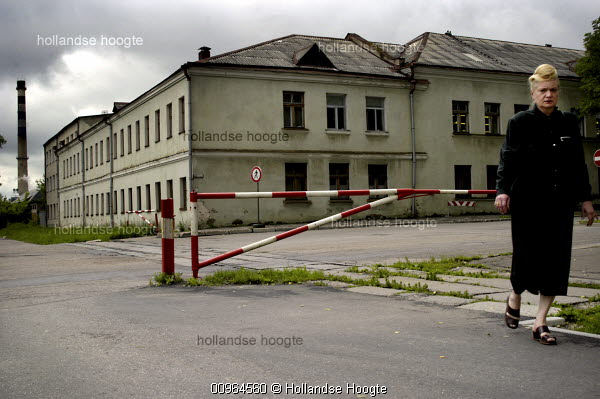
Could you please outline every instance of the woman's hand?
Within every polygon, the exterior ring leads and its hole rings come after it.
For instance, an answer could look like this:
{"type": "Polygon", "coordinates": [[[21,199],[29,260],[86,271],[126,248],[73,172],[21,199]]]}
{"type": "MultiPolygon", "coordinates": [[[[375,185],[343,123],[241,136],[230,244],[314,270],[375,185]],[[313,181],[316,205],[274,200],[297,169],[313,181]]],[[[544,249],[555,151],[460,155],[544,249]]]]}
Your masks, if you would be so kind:
{"type": "Polygon", "coordinates": [[[594,219],[598,219],[598,215],[593,206],[592,201],[586,201],[582,203],[582,219],[588,218],[587,226],[592,226],[593,222],[594,224],[594,219]]]}
{"type": "Polygon", "coordinates": [[[501,194],[496,197],[495,203],[495,207],[503,214],[507,214],[510,209],[510,197],[506,194],[501,194]]]}

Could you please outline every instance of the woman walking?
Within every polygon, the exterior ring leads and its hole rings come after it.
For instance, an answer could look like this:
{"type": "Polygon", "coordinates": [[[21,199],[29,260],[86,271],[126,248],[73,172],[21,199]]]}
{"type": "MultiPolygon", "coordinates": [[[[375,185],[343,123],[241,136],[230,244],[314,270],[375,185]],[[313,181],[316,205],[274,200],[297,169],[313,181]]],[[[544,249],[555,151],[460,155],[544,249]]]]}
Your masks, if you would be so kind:
{"type": "Polygon", "coordinates": [[[501,149],[497,177],[497,194],[495,205],[501,213],[511,212],[511,225],[513,248],[511,279],[513,290],[507,299],[505,322],[509,328],[517,328],[520,317],[521,295],[525,290],[539,296],[539,305],[533,328],[533,338],[544,345],[555,345],[558,341],[550,333],[545,319],[556,295],[567,295],[573,228],[573,211],[577,203],[581,202],[582,218],[587,218],[589,227],[597,216],[591,201],[591,189],[579,131],[579,122],[576,115],[558,110],[559,82],[556,69],[549,64],[539,66],[529,78],[530,92],[534,103],[531,109],[517,113],[509,120],[505,141],[501,149]]]}

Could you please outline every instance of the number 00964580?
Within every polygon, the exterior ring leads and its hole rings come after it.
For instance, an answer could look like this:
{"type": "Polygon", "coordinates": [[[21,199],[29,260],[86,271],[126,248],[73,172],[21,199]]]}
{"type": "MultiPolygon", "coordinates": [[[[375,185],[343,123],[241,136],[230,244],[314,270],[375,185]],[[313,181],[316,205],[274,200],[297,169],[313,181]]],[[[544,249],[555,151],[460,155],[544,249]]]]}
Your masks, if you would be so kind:
{"type": "Polygon", "coordinates": [[[211,394],[244,394],[248,395],[255,394],[267,394],[268,387],[266,383],[211,383],[211,394]]]}

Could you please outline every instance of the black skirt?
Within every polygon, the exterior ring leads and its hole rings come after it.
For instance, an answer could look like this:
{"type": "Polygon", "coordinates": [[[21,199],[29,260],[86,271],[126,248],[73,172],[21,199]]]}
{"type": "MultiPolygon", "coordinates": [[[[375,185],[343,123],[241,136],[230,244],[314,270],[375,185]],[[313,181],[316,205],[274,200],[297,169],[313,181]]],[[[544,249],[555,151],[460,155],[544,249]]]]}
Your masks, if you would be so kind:
{"type": "Polygon", "coordinates": [[[511,222],[513,249],[511,276],[511,281],[514,291],[519,294],[526,290],[534,294],[541,294],[546,296],[567,295],[568,282],[570,267],[574,218],[574,204],[572,200],[563,199],[553,200],[541,204],[539,199],[523,201],[518,198],[511,198],[511,222]]]}

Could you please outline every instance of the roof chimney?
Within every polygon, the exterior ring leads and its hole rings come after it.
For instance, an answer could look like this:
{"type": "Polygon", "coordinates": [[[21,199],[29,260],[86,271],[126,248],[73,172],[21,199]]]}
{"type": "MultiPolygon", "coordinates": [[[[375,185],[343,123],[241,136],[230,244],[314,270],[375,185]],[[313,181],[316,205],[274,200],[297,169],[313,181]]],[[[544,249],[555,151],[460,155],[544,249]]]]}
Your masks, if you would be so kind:
{"type": "Polygon", "coordinates": [[[200,48],[199,56],[198,60],[203,60],[211,57],[210,52],[211,48],[206,46],[204,46],[200,48]]]}
{"type": "Polygon", "coordinates": [[[552,47],[552,44],[545,44],[546,47],[552,47]]]}

